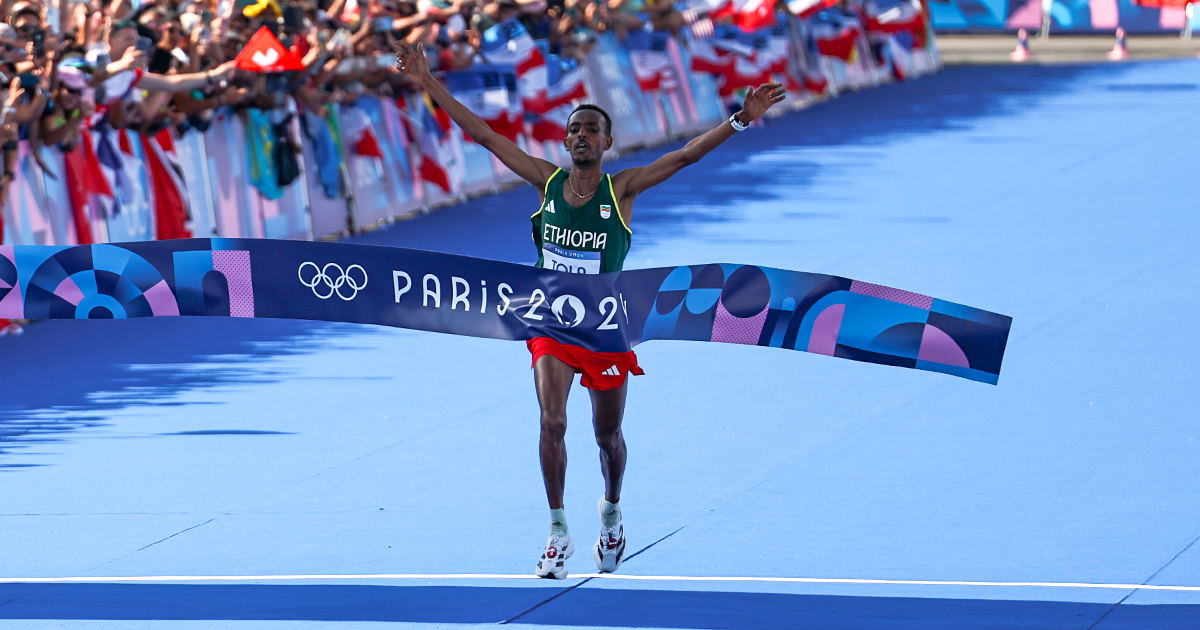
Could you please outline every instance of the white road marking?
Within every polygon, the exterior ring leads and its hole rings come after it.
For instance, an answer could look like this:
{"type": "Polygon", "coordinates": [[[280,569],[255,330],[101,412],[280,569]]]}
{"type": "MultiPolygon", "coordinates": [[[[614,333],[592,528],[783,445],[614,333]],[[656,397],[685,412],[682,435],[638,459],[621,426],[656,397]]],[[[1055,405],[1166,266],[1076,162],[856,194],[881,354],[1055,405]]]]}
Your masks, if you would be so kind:
{"type": "MultiPolygon", "coordinates": [[[[647,581],[792,583],[816,584],[896,585],[1067,588],[1200,592],[1200,586],[1189,586],[1104,583],[964,581],[867,579],[853,578],[758,577],[746,576],[723,577],[713,576],[651,576],[624,574],[590,574],[570,574],[569,579],[597,578],[601,579],[647,581]]],[[[111,583],[134,582],[242,582],[265,581],[332,580],[516,580],[541,579],[528,574],[325,574],[308,575],[140,576],[123,576],[31,577],[27,578],[7,577],[0,578],[0,583],[111,583]]]]}

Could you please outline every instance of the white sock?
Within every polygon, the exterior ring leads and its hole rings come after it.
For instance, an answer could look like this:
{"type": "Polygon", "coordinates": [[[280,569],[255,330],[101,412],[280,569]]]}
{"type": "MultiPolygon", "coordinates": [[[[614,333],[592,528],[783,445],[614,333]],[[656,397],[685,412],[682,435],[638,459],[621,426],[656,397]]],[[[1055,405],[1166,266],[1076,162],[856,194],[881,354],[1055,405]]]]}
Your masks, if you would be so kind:
{"type": "Polygon", "coordinates": [[[618,524],[621,520],[621,512],[619,503],[610,503],[606,499],[601,502],[600,514],[603,527],[612,527],[618,524]]]}
{"type": "Polygon", "coordinates": [[[550,531],[552,536],[556,535],[565,536],[569,534],[568,527],[565,515],[565,508],[550,509],[551,519],[550,531]]]}

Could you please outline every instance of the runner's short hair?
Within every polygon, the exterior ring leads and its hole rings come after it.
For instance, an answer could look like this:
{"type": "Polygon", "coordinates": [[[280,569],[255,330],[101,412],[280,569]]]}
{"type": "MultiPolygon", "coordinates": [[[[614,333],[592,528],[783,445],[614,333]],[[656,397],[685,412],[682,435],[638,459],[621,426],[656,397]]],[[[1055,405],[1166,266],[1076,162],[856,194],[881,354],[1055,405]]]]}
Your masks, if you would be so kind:
{"type": "Polygon", "coordinates": [[[611,137],[612,127],[611,118],[607,112],[598,106],[591,104],[583,104],[576,107],[568,118],[568,121],[576,113],[583,110],[589,110],[598,112],[602,115],[604,122],[604,135],[611,137]]]}

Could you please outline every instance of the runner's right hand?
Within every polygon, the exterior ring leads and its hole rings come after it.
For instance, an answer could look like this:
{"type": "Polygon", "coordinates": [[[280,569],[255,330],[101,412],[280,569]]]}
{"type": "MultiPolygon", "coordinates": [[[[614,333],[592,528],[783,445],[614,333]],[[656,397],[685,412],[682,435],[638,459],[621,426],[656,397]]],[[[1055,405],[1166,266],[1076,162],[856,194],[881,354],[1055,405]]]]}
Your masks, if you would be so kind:
{"type": "Polygon", "coordinates": [[[402,73],[411,80],[419,84],[430,74],[422,43],[415,48],[404,42],[399,43],[400,50],[397,54],[398,67],[402,73]]]}

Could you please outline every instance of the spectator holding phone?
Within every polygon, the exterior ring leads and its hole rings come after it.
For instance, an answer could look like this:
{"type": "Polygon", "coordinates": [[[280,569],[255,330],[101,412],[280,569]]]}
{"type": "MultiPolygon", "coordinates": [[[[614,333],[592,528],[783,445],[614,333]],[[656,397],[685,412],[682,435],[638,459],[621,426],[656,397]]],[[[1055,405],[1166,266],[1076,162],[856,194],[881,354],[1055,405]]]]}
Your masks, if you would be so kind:
{"type": "Polygon", "coordinates": [[[152,43],[145,40],[140,41],[136,25],[128,20],[112,24],[107,40],[110,59],[117,59],[107,65],[106,70],[110,77],[103,83],[104,95],[103,103],[97,103],[97,110],[109,106],[115,101],[127,99],[135,101],[140,100],[134,87],[152,91],[179,92],[215,85],[232,77],[236,71],[236,61],[228,61],[208,71],[167,76],[147,74],[145,70],[152,43]]]}

